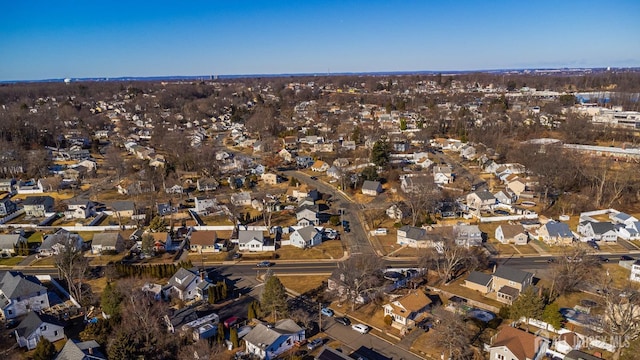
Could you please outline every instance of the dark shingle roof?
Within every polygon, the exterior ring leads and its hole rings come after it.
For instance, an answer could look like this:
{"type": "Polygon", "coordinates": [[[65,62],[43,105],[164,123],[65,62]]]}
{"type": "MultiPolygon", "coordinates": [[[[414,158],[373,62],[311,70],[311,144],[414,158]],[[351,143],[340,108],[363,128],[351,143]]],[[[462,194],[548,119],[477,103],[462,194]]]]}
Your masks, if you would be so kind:
{"type": "Polygon", "coordinates": [[[7,298],[12,299],[20,297],[26,297],[41,292],[46,292],[47,290],[35,276],[27,275],[23,275],[22,273],[14,271],[7,271],[0,278],[0,288],[7,298]]]}
{"type": "Polygon", "coordinates": [[[528,278],[533,277],[532,273],[524,271],[504,265],[497,268],[493,275],[494,276],[504,279],[516,282],[521,284],[528,278]]]}
{"type": "Polygon", "coordinates": [[[603,234],[609,231],[615,231],[614,226],[611,222],[592,222],[591,225],[593,230],[595,234],[603,234]]]}
{"type": "Polygon", "coordinates": [[[406,237],[410,239],[419,240],[423,240],[426,236],[426,230],[421,228],[414,227],[412,226],[406,225],[402,227],[399,229],[403,231],[406,233],[406,237]]]}
{"type": "Polygon", "coordinates": [[[53,317],[49,315],[43,314],[38,314],[34,312],[29,312],[16,328],[16,331],[20,337],[26,337],[32,334],[36,330],[44,323],[46,323],[63,327],[63,325],[58,320],[53,317]]]}
{"type": "Polygon", "coordinates": [[[492,275],[476,271],[472,271],[469,275],[466,280],[466,281],[484,286],[488,285],[492,279],[492,275]]]}
{"type": "Polygon", "coordinates": [[[170,279],[168,283],[172,286],[178,289],[183,290],[187,288],[189,284],[196,280],[197,276],[196,274],[184,268],[180,268],[170,279]]]}
{"type": "Polygon", "coordinates": [[[71,339],[66,342],[64,346],[55,358],[55,360],[99,360],[106,359],[106,356],[99,351],[100,345],[94,340],[82,342],[71,339]]]}
{"type": "Polygon", "coordinates": [[[566,223],[551,221],[545,225],[549,234],[549,236],[554,237],[562,237],[564,238],[573,237],[573,233],[571,231],[569,227],[566,223]]]}

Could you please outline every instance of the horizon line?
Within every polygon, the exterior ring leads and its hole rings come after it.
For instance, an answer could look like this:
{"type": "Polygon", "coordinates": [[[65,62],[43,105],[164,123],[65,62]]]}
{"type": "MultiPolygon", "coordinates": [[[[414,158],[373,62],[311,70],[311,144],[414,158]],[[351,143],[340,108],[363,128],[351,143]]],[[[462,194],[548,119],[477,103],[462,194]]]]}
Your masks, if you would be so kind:
{"type": "Polygon", "coordinates": [[[600,70],[633,70],[640,69],[640,66],[621,66],[617,67],[605,66],[600,66],[596,67],[542,67],[520,68],[504,68],[473,70],[411,70],[389,71],[367,71],[319,72],[283,73],[262,73],[228,74],[186,75],[160,75],[138,76],[121,76],[113,77],[103,76],[51,78],[26,80],[0,80],[0,84],[34,83],[43,82],[62,82],[68,79],[72,82],[126,81],[172,80],[179,80],[183,79],[200,80],[215,78],[230,79],[252,78],[269,77],[273,78],[282,77],[304,77],[358,75],[380,76],[387,75],[412,75],[416,74],[435,75],[440,74],[448,76],[475,73],[501,73],[531,71],[571,71],[600,70]]]}

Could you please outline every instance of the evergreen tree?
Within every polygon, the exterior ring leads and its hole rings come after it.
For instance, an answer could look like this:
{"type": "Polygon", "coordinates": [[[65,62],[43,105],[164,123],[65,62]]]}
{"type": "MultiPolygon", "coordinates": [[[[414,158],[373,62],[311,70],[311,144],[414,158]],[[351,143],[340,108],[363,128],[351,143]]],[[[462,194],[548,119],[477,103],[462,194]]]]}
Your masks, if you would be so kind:
{"type": "Polygon", "coordinates": [[[56,355],[56,350],[54,345],[50,341],[45,338],[41,336],[37,345],[34,352],[32,359],[35,360],[49,360],[53,359],[56,355]]]}
{"type": "Polygon", "coordinates": [[[390,155],[390,147],[389,143],[385,140],[378,140],[374,145],[371,152],[371,162],[378,166],[384,166],[388,163],[390,155]]]}
{"type": "Polygon", "coordinates": [[[116,317],[116,318],[120,316],[120,305],[123,298],[119,291],[109,282],[108,282],[103,291],[101,298],[101,306],[103,311],[107,314],[116,317]]]}
{"type": "Polygon", "coordinates": [[[219,344],[223,344],[225,339],[225,332],[223,324],[219,323],[218,326],[216,338],[216,342],[219,344]]]}
{"type": "Polygon", "coordinates": [[[108,349],[108,354],[107,354],[110,359],[132,359],[136,358],[136,347],[134,342],[130,338],[129,334],[120,331],[114,340],[111,344],[108,349]]]}
{"type": "Polygon", "coordinates": [[[260,303],[262,310],[271,315],[277,320],[279,316],[286,316],[288,308],[286,300],[287,300],[287,295],[286,290],[277,276],[273,275],[266,280],[262,294],[260,303]]]}
{"type": "Polygon", "coordinates": [[[552,303],[547,305],[544,309],[542,316],[542,320],[554,327],[556,329],[560,329],[564,320],[562,315],[559,310],[559,307],[557,303],[552,303]]]}
{"type": "Polygon", "coordinates": [[[248,312],[247,316],[248,320],[253,320],[251,319],[257,318],[256,310],[255,305],[255,301],[251,303],[250,303],[248,307],[248,312]]]}
{"type": "Polygon", "coordinates": [[[239,342],[237,329],[235,328],[231,328],[229,338],[230,336],[230,340],[234,348],[240,347],[239,346],[239,342]]]}
{"type": "Polygon", "coordinates": [[[213,286],[209,286],[208,289],[208,301],[210,304],[214,304],[217,300],[215,297],[214,287],[213,286]]]}
{"type": "Polygon", "coordinates": [[[517,321],[521,318],[525,318],[527,322],[527,327],[529,327],[528,320],[533,318],[536,319],[541,319],[544,305],[543,299],[535,293],[534,288],[530,286],[522,292],[513,303],[510,310],[510,314],[513,319],[517,321]]]}

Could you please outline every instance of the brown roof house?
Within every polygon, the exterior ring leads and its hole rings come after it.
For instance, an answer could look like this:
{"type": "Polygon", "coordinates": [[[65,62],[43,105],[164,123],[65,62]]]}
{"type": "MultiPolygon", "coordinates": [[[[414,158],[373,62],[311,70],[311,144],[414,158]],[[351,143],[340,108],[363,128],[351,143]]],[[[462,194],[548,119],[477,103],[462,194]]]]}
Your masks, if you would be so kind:
{"type": "Polygon", "coordinates": [[[189,250],[194,252],[201,253],[211,253],[220,251],[220,249],[216,248],[217,235],[216,231],[195,231],[191,233],[189,244],[189,250]]]}
{"type": "Polygon", "coordinates": [[[513,225],[511,224],[506,224],[498,226],[495,231],[495,238],[503,244],[507,244],[512,243],[516,245],[526,245],[528,241],[528,234],[522,225],[518,224],[513,225]]]}
{"type": "Polygon", "coordinates": [[[489,349],[490,355],[489,359],[494,360],[539,360],[544,358],[549,345],[547,340],[514,327],[505,326],[496,334],[492,340],[492,344],[489,349]]]}
{"type": "Polygon", "coordinates": [[[409,328],[413,327],[415,323],[429,308],[432,302],[430,298],[425,295],[421,290],[414,290],[408,294],[397,299],[383,306],[384,310],[384,316],[388,315],[393,319],[392,326],[402,328],[409,328]]]}

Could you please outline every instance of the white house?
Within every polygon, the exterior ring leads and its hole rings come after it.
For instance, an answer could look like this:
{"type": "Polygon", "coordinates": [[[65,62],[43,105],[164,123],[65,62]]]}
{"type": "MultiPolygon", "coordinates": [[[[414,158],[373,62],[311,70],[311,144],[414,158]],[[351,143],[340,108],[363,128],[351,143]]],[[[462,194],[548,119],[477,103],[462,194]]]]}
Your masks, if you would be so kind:
{"type": "Polygon", "coordinates": [[[262,231],[248,230],[238,230],[238,247],[240,251],[260,252],[267,251],[275,251],[275,245],[267,242],[262,231]]]}
{"type": "Polygon", "coordinates": [[[421,290],[414,290],[406,295],[396,299],[393,301],[384,305],[384,316],[390,316],[393,322],[392,325],[400,327],[412,327],[422,314],[427,311],[432,302],[430,298],[425,295],[421,290]]]}
{"type": "Polygon", "coordinates": [[[19,347],[25,347],[29,350],[34,350],[41,337],[43,337],[53,343],[64,338],[64,327],[52,316],[37,313],[32,311],[23,319],[15,330],[15,337],[19,347]]]}
{"type": "Polygon", "coordinates": [[[632,265],[631,269],[630,280],[637,282],[640,282],[640,260],[636,260],[632,265]]]}
{"type": "Polygon", "coordinates": [[[362,189],[361,188],[362,194],[363,194],[371,196],[376,196],[380,193],[382,192],[382,186],[380,182],[378,181],[373,181],[367,180],[363,182],[362,189]]]}
{"type": "Polygon", "coordinates": [[[507,244],[512,243],[516,245],[526,245],[528,241],[528,233],[522,225],[518,224],[501,224],[496,228],[495,233],[495,238],[503,244],[507,244]]]}
{"type": "Polygon", "coordinates": [[[290,236],[290,241],[291,245],[301,248],[307,248],[315,246],[321,244],[322,240],[322,233],[313,226],[308,226],[295,230],[290,236]]]}
{"type": "Polygon", "coordinates": [[[169,280],[167,285],[162,290],[165,296],[175,295],[178,298],[183,301],[187,301],[197,299],[206,299],[208,287],[212,285],[209,281],[204,272],[199,274],[181,267],[169,280]]]}
{"type": "Polygon", "coordinates": [[[448,184],[453,182],[454,178],[451,167],[445,165],[443,166],[434,166],[432,171],[433,175],[434,182],[439,185],[443,185],[448,184]]]}
{"type": "Polygon", "coordinates": [[[486,190],[481,190],[468,194],[466,199],[467,201],[467,207],[478,210],[492,210],[496,203],[496,199],[493,194],[486,190]]]}
{"type": "Polygon", "coordinates": [[[616,242],[618,234],[615,229],[614,224],[610,222],[602,222],[582,221],[578,226],[577,232],[585,238],[590,239],[594,239],[598,241],[616,242]]]}
{"type": "Polygon", "coordinates": [[[16,254],[15,250],[18,245],[27,243],[27,239],[22,236],[23,235],[17,234],[2,234],[0,237],[0,254],[12,256],[16,254]]]}
{"type": "Polygon", "coordinates": [[[6,319],[11,319],[25,314],[30,311],[38,311],[46,309],[50,307],[47,290],[35,276],[29,275],[24,275],[20,272],[14,271],[6,271],[0,279],[0,306],[2,310],[2,316],[6,319]]]}
{"type": "Polygon", "coordinates": [[[101,254],[106,251],[109,251],[118,253],[124,250],[124,240],[121,235],[117,232],[106,232],[102,233],[96,233],[92,239],[91,248],[91,253],[95,255],[101,254]]]}
{"type": "Polygon", "coordinates": [[[247,353],[251,354],[259,359],[266,360],[271,360],[276,358],[281,354],[291,349],[299,342],[305,340],[305,330],[300,327],[292,319],[283,319],[270,326],[260,323],[253,328],[244,338],[247,353]]]}

